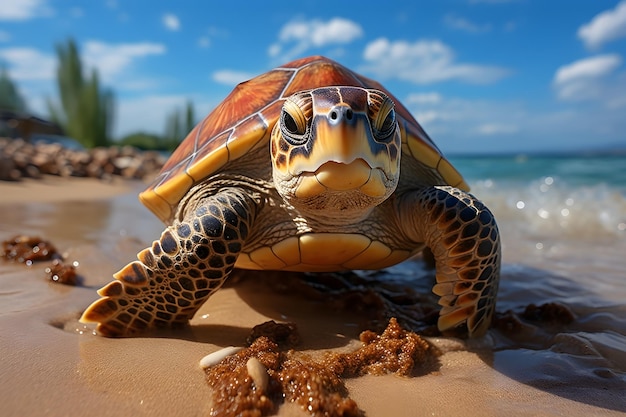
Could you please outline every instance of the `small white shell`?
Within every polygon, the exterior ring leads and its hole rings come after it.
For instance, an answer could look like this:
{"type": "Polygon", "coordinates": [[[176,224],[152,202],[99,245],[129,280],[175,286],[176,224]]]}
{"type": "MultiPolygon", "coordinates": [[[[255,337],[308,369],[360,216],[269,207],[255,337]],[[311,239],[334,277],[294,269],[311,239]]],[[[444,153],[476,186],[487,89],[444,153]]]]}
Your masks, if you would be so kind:
{"type": "Polygon", "coordinates": [[[246,365],[248,373],[252,379],[257,389],[264,392],[267,388],[269,381],[269,376],[267,372],[267,368],[255,357],[251,357],[247,362],[246,365]]]}
{"type": "Polygon", "coordinates": [[[200,360],[200,365],[204,370],[215,365],[222,361],[223,359],[240,351],[244,349],[242,347],[229,346],[224,348],[207,355],[200,360]]]}

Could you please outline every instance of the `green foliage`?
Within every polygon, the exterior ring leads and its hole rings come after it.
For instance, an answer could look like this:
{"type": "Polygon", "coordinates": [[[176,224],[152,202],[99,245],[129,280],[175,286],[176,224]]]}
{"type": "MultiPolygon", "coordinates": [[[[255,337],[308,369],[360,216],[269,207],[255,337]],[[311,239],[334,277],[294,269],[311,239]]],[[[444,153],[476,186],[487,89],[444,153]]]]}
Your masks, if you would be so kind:
{"type": "Polygon", "coordinates": [[[0,109],[8,110],[16,112],[27,112],[25,101],[19,92],[16,86],[10,78],[5,67],[0,70],[0,109]]]}
{"type": "Polygon", "coordinates": [[[57,72],[57,79],[60,101],[60,106],[56,106],[49,99],[48,106],[52,120],[61,125],[67,134],[79,141],[87,147],[105,146],[109,144],[114,110],[114,96],[112,91],[101,87],[97,70],[93,70],[86,78],[76,43],[71,39],[64,45],[57,45],[56,49],[59,61],[57,72]]]}
{"type": "Polygon", "coordinates": [[[168,150],[168,148],[163,137],[158,135],[142,132],[138,132],[136,133],[130,134],[124,137],[119,141],[119,145],[124,146],[132,146],[139,149],[144,150],[168,150]]]}
{"type": "Polygon", "coordinates": [[[174,150],[178,145],[195,126],[195,113],[192,101],[188,101],[182,114],[179,108],[175,110],[167,117],[164,139],[168,150],[174,150]]]}

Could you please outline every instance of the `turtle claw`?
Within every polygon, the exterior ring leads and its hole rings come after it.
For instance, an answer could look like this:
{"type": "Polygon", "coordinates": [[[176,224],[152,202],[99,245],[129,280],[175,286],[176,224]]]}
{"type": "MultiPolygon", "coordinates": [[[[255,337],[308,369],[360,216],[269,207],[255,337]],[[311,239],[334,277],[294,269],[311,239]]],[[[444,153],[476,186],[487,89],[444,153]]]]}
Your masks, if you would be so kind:
{"type": "Polygon", "coordinates": [[[93,322],[98,323],[105,320],[116,312],[118,308],[116,303],[112,300],[108,298],[102,298],[91,304],[88,309],[84,311],[80,319],[80,322],[85,323],[91,323],[93,322]]]}
{"type": "Polygon", "coordinates": [[[250,219],[243,205],[246,198],[240,193],[230,190],[201,202],[195,210],[190,212],[188,218],[167,228],[158,240],[137,255],[138,260],[130,263],[114,275],[115,280],[100,289],[98,293],[101,297],[85,310],[80,321],[98,323],[97,330],[101,335],[113,337],[120,336],[129,336],[151,328],[159,328],[186,324],[210,295],[220,287],[232,270],[248,230],[250,219]],[[234,207],[242,208],[238,212],[234,207]]]}
{"type": "Polygon", "coordinates": [[[101,298],[87,308],[79,320],[84,323],[91,322],[98,323],[97,330],[101,335],[111,337],[128,336],[141,331],[147,328],[167,324],[158,322],[159,314],[153,314],[155,297],[150,294],[150,282],[148,278],[148,268],[140,262],[134,261],[127,265],[113,276],[116,279],[97,291],[101,298]]]}
{"type": "Polygon", "coordinates": [[[117,281],[113,281],[108,284],[97,291],[98,294],[102,297],[116,297],[121,295],[123,291],[123,286],[121,282],[117,281]]]}
{"type": "Polygon", "coordinates": [[[144,253],[151,251],[147,249],[139,253],[138,257],[142,262],[131,262],[122,269],[113,275],[115,279],[133,287],[146,287],[149,283],[149,277],[148,277],[150,265],[143,265],[143,261],[147,258],[144,253]]]}
{"type": "Polygon", "coordinates": [[[193,280],[186,278],[169,279],[167,270],[149,268],[137,260],[127,265],[113,276],[117,279],[111,282],[99,290],[98,294],[102,297],[87,308],[80,319],[81,322],[98,322],[97,330],[100,335],[111,337],[130,336],[152,328],[162,328],[174,325],[182,325],[192,318],[199,307],[210,295],[218,285],[206,279],[193,280]]]}
{"type": "Polygon", "coordinates": [[[490,211],[472,195],[452,187],[437,186],[427,188],[411,195],[404,207],[408,210],[411,206],[414,211],[406,214],[413,217],[415,224],[414,231],[422,231],[423,235],[414,234],[412,239],[422,239],[434,254],[436,263],[436,283],[432,289],[435,294],[440,296],[439,303],[442,307],[438,321],[438,329],[443,332],[462,326],[466,327],[469,336],[474,337],[483,335],[490,326],[494,309],[500,269],[500,241],[495,220],[490,211]]]}

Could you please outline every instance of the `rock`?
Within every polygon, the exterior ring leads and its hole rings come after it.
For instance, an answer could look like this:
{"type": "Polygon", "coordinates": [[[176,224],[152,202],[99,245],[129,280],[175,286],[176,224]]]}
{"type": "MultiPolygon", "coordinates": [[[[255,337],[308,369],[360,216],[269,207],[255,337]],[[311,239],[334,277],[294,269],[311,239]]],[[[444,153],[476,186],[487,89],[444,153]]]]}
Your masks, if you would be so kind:
{"type": "Polygon", "coordinates": [[[88,177],[110,180],[113,176],[120,176],[130,179],[142,179],[153,176],[158,172],[165,162],[165,158],[157,152],[149,151],[145,152],[129,146],[119,147],[101,147],[88,150],[76,150],[64,148],[59,144],[32,144],[20,139],[0,138],[0,180],[9,181],[17,181],[25,177],[40,178],[44,175],[88,177]]]}
{"type": "Polygon", "coordinates": [[[16,167],[14,162],[11,158],[4,155],[0,155],[0,180],[9,181],[15,181],[20,180],[22,176],[20,171],[16,167]]]}

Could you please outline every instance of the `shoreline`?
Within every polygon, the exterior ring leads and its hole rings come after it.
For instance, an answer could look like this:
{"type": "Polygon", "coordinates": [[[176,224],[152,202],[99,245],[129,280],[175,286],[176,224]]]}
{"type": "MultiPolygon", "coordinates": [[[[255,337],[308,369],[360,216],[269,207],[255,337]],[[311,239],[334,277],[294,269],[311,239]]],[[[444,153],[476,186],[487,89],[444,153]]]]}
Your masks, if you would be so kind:
{"type": "MultiPolygon", "coordinates": [[[[128,415],[172,416],[209,415],[211,393],[198,363],[203,356],[227,346],[241,344],[252,327],[268,320],[296,322],[305,343],[302,349],[317,354],[351,345],[358,336],[354,314],[331,312],[325,305],[302,296],[271,290],[264,279],[247,279],[218,291],[198,312],[187,329],[122,339],[110,339],[92,335],[76,320],[87,305],[97,298],[96,290],[111,280],[113,275],[162,231],[162,225],[135,197],[145,185],[142,181],[117,178],[110,182],[87,178],[45,176],[40,179],[10,183],[0,182],[0,209],[6,212],[0,219],[0,238],[4,240],[19,232],[42,233],[71,261],[80,261],[78,272],[84,279],[83,286],[72,287],[46,282],[43,263],[29,267],[0,260],[0,326],[6,336],[0,339],[1,373],[0,398],[5,416],[128,415]]],[[[616,373],[593,374],[609,367],[588,352],[575,335],[567,342],[567,332],[559,333],[564,341],[553,348],[565,350],[515,348],[499,349],[507,335],[493,329],[485,339],[467,343],[453,339],[439,338],[430,339],[442,352],[437,371],[409,378],[392,375],[351,378],[345,381],[351,396],[369,417],[392,415],[425,416],[503,415],[530,416],[568,415],[574,417],[591,415],[618,416],[626,413],[626,403],[620,392],[624,375],[616,373]]],[[[506,298],[514,289],[540,284],[540,279],[528,282],[527,270],[507,270],[502,289],[503,304],[543,301],[524,292],[517,298],[506,298]]],[[[308,416],[293,405],[282,405],[277,416],[308,416]]],[[[546,332],[539,327],[525,331],[546,332]]]]}
{"type": "Polygon", "coordinates": [[[64,177],[49,175],[45,175],[40,178],[24,178],[18,181],[0,181],[0,206],[25,203],[50,203],[105,199],[128,193],[140,188],[144,184],[142,181],[122,178],[113,178],[106,180],[84,177],[64,177]]]}

